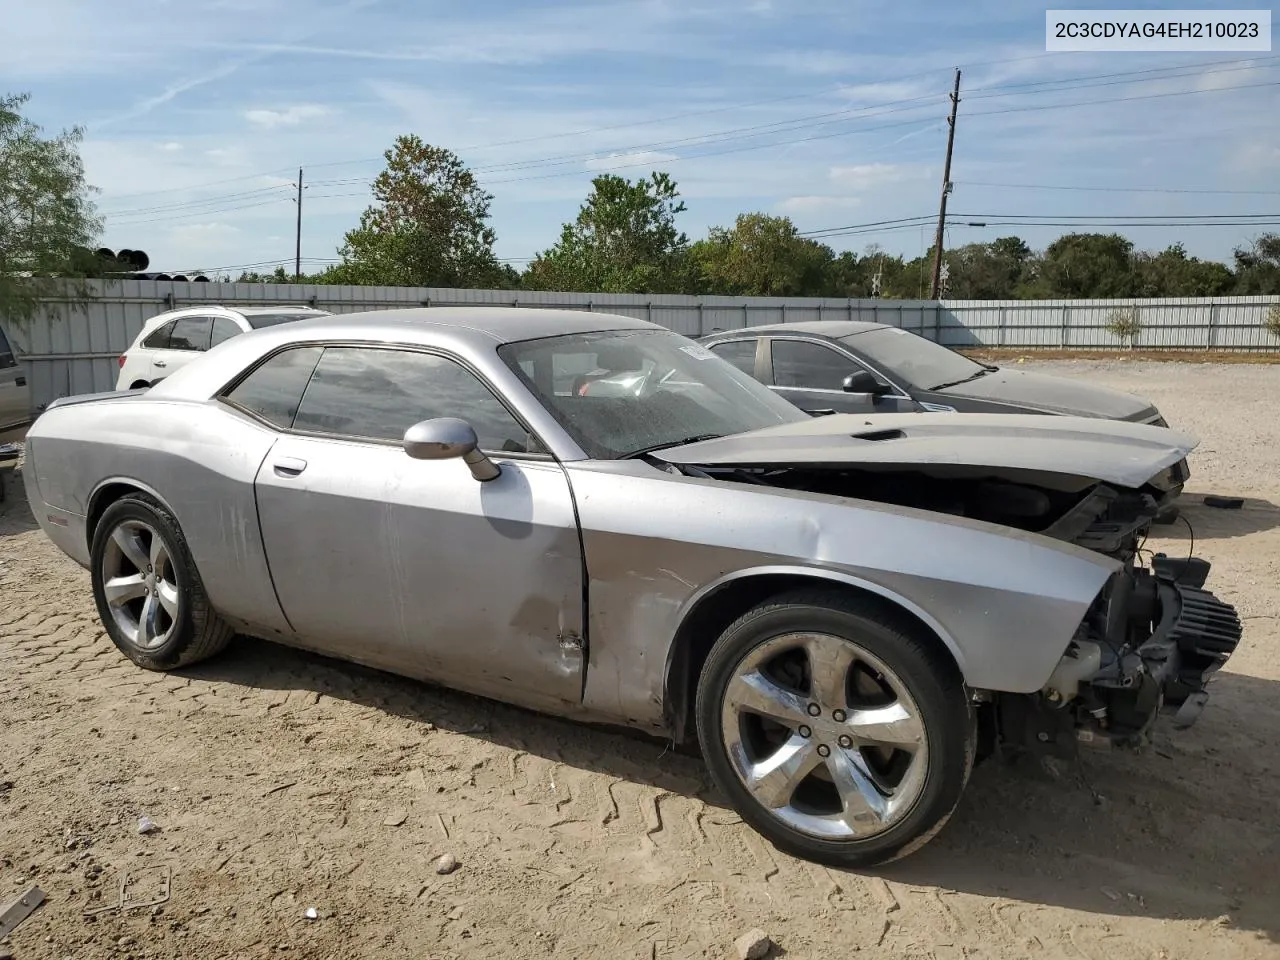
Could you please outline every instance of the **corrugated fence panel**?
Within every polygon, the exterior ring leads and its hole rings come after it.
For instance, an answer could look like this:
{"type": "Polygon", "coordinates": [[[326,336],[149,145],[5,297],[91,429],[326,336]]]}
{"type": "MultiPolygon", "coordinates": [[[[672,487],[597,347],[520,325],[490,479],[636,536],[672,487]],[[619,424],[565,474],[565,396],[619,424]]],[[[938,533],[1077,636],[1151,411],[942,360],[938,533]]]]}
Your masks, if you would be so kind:
{"type": "Polygon", "coordinates": [[[58,396],[113,389],[118,355],[127,349],[149,318],[171,308],[211,303],[231,305],[310,305],[337,313],[427,306],[483,305],[571,309],[620,314],[654,322],[689,336],[758,325],[833,320],[875,321],[911,331],[950,347],[1005,347],[1031,350],[1059,348],[1123,350],[1131,346],[1114,331],[1116,319],[1136,319],[1135,349],[1280,351],[1280,335],[1267,326],[1269,310],[1280,316],[1280,297],[1238,297],[1203,299],[1032,301],[940,301],[820,298],[783,298],[592,293],[274,284],[186,283],[130,280],[118,282],[90,281],[91,301],[82,307],[69,302],[70,293],[52,297],[27,329],[8,331],[22,360],[28,364],[34,402],[39,408],[58,396]]]}

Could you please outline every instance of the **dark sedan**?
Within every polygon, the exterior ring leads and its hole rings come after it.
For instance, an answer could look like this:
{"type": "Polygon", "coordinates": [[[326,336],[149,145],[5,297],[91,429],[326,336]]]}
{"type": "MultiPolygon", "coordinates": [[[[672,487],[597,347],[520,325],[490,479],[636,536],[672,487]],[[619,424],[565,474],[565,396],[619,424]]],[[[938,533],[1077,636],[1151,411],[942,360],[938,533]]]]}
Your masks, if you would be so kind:
{"type": "MultiPolygon", "coordinates": [[[[851,321],[813,321],[751,327],[714,333],[700,340],[703,345],[811,414],[903,412],[914,411],[1071,415],[1167,426],[1156,407],[1144,398],[1074,380],[980,363],[922,336],[885,324],[851,321]]],[[[1185,461],[1170,468],[1178,490],[1189,474],[1185,461]]]]}
{"type": "Polygon", "coordinates": [[[919,335],[883,324],[845,321],[817,321],[753,327],[711,334],[701,343],[809,412],[894,412],[920,410],[995,413],[1041,413],[1093,417],[1165,425],[1157,409],[1143,398],[1077,381],[979,363],[919,335]]]}

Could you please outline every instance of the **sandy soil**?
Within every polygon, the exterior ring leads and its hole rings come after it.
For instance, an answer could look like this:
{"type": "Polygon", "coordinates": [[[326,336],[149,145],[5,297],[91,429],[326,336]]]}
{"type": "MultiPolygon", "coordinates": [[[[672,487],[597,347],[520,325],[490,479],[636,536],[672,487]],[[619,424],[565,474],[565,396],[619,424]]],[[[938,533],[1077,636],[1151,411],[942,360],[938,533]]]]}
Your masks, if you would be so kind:
{"type": "MultiPolygon", "coordinates": [[[[14,476],[0,516],[0,907],[33,883],[50,898],[0,949],[19,958],[180,958],[724,957],[744,930],[762,927],[789,957],[1127,959],[1280,957],[1280,416],[1280,367],[1080,361],[1025,365],[1125,388],[1154,398],[1172,422],[1201,436],[1187,509],[1198,551],[1215,562],[1212,585],[1247,617],[1245,640],[1197,727],[1176,737],[1167,725],[1143,755],[1086,754],[1080,778],[1033,778],[990,763],[979,768],[956,818],[926,850],[887,870],[847,874],[798,862],[772,850],[721,804],[699,761],[626,736],[587,729],[266,644],[241,641],[219,660],[176,676],[143,673],[120,657],[98,627],[85,573],[56,551],[35,527],[14,476]],[[122,870],[144,900],[166,867],[172,870],[172,899],[161,907],[84,916],[87,909],[116,902],[122,870]],[[1210,510],[1195,493],[1246,495],[1241,511],[1210,510]],[[460,860],[458,871],[438,876],[432,861],[448,851],[460,860]],[[143,815],[160,826],[156,834],[137,834],[143,815]]],[[[1154,545],[1175,554],[1188,549],[1188,530],[1178,525],[1154,545]]]]}

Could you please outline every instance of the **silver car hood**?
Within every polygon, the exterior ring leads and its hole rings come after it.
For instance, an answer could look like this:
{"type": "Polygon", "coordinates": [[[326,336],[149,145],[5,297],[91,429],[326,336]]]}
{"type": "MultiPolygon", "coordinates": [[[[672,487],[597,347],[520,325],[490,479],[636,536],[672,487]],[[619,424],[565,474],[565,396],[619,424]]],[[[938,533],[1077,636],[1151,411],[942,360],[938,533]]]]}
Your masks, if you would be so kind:
{"type": "Polygon", "coordinates": [[[1119,421],[1046,415],[907,413],[832,415],[662,450],[653,455],[676,465],[727,466],[827,466],[848,465],[985,467],[1077,476],[1137,488],[1182,459],[1199,444],[1195,437],[1170,429],[1119,421]]]}

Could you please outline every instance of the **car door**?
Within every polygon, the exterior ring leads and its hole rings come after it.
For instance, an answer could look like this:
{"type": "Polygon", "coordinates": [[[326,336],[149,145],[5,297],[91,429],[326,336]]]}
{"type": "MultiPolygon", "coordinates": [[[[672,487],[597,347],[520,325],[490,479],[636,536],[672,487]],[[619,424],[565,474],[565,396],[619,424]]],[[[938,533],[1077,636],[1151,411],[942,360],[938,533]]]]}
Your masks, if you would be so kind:
{"type": "Polygon", "coordinates": [[[769,382],[773,389],[809,413],[879,413],[916,411],[920,409],[918,405],[864,365],[834,345],[815,340],[771,336],[769,340],[769,382]],[[883,395],[843,391],[844,378],[859,372],[869,372],[890,391],[883,395]]]}
{"type": "Polygon", "coordinates": [[[30,390],[25,369],[18,361],[15,352],[4,331],[0,328],[0,443],[19,438],[18,432],[31,418],[30,390]]]}
{"type": "MultiPolygon", "coordinates": [[[[488,387],[456,358],[418,350],[367,345],[299,348],[273,357],[255,376],[272,366],[315,366],[292,421],[262,465],[256,483],[263,539],[277,594],[301,646],[533,706],[579,703],[583,679],[583,560],[568,476],[488,387]],[[502,471],[496,480],[480,483],[461,460],[412,460],[398,444],[406,428],[419,421],[444,416],[465,418],[502,471]]],[[[266,383],[266,397],[282,392],[266,383]]]]}
{"type": "Polygon", "coordinates": [[[757,379],[762,379],[760,375],[761,371],[758,361],[759,347],[764,338],[746,338],[720,341],[706,345],[712,353],[729,362],[745,373],[757,379]]]}
{"type": "Polygon", "coordinates": [[[152,352],[152,366],[150,378],[153,383],[163,379],[209,349],[213,320],[208,316],[191,315],[177,318],[169,330],[167,342],[157,345],[152,352]]]}

